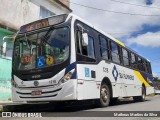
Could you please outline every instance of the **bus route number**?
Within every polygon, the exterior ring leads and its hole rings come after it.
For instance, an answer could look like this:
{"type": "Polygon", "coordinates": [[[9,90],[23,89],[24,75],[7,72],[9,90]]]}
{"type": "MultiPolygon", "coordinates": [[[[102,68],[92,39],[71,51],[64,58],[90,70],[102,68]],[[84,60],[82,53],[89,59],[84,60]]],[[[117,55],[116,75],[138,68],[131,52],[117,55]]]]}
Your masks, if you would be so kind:
{"type": "Polygon", "coordinates": [[[108,71],[109,73],[108,68],[103,67],[103,72],[107,72],[108,74],[108,71]]]}

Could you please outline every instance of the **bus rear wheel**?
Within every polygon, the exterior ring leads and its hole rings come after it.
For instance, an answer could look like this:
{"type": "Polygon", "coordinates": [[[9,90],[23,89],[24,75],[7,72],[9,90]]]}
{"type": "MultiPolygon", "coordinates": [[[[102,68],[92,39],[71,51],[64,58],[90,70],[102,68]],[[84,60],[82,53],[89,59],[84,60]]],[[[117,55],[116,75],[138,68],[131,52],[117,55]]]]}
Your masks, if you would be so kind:
{"type": "Polygon", "coordinates": [[[146,95],[146,91],[144,86],[142,86],[142,95],[141,96],[137,96],[133,97],[134,101],[137,102],[144,102],[145,100],[146,95]]]}
{"type": "Polygon", "coordinates": [[[103,83],[102,84],[100,90],[100,100],[98,100],[98,103],[99,107],[107,107],[109,105],[110,101],[110,90],[107,84],[103,83]]]}

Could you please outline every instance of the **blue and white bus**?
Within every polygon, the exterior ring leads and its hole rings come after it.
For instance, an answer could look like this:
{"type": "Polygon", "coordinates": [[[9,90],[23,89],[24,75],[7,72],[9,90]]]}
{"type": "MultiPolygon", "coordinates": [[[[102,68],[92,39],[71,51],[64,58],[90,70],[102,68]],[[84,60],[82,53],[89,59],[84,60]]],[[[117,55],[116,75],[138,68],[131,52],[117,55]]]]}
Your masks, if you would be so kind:
{"type": "Polygon", "coordinates": [[[12,100],[17,102],[22,101],[28,102],[45,101],[52,102],[56,101],[89,100],[97,100],[97,104],[103,107],[107,106],[114,101],[121,97],[132,97],[136,101],[144,101],[146,95],[154,93],[154,89],[152,85],[152,74],[151,65],[149,61],[124,45],[124,44],[111,36],[100,30],[91,24],[77,16],[72,14],[63,14],[39,20],[22,26],[19,31],[15,39],[14,43],[12,71],[12,100]]]}

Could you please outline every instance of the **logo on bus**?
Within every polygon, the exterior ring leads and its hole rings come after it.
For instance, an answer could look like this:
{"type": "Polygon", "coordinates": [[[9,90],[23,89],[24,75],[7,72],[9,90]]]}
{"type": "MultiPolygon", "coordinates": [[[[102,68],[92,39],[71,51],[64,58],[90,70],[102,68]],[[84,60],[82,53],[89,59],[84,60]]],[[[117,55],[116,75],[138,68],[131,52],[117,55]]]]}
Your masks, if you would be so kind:
{"type": "Polygon", "coordinates": [[[85,68],[85,77],[89,77],[90,76],[90,72],[89,68],[85,68]]]}
{"type": "Polygon", "coordinates": [[[116,82],[118,77],[118,72],[116,66],[114,65],[112,72],[113,78],[114,76],[114,78],[116,82]]]}
{"type": "Polygon", "coordinates": [[[33,85],[34,83],[34,86],[38,86],[39,84],[39,82],[38,81],[34,81],[33,85]]]}

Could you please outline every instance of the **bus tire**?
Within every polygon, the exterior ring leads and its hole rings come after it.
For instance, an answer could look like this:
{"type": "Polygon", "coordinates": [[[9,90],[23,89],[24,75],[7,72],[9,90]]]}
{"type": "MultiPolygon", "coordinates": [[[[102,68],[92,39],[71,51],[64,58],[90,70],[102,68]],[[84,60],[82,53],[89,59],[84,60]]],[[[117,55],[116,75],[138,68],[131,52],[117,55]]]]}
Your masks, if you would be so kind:
{"type": "Polygon", "coordinates": [[[134,101],[137,102],[144,102],[145,100],[146,95],[146,91],[144,86],[142,86],[142,95],[141,96],[137,96],[133,97],[134,101]]]}
{"type": "Polygon", "coordinates": [[[107,84],[103,83],[102,83],[100,90],[100,99],[98,101],[98,106],[101,107],[107,107],[109,105],[110,101],[110,95],[111,97],[109,86],[107,84]]]}

